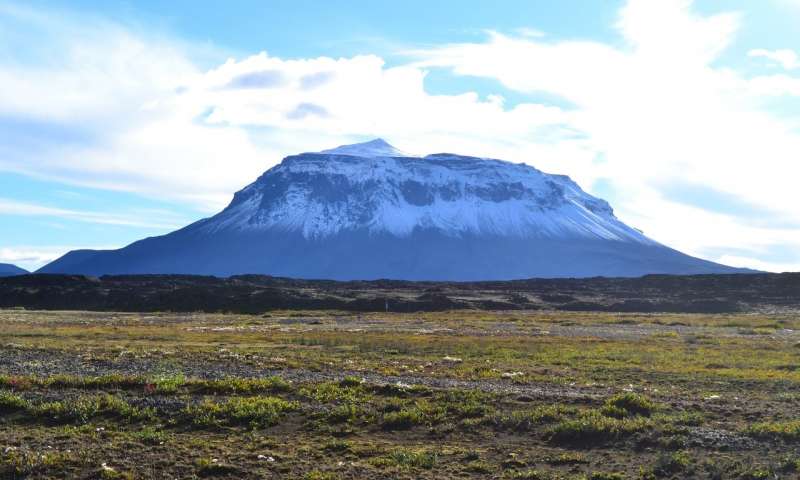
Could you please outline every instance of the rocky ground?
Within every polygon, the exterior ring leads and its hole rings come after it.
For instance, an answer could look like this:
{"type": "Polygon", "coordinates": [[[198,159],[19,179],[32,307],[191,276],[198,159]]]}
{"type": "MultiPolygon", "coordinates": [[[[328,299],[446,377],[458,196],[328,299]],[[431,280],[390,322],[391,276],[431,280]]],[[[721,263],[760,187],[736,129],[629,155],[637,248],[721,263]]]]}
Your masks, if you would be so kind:
{"type": "Polygon", "coordinates": [[[792,314],[623,314],[541,311],[486,312],[470,311],[406,314],[323,311],[273,311],[262,315],[15,311],[0,311],[0,478],[525,478],[529,479],[796,478],[800,467],[800,390],[800,318],[792,314]]]}
{"type": "Polygon", "coordinates": [[[300,280],[254,275],[235,276],[227,278],[181,275],[144,275],[110,276],[98,278],[70,275],[26,275],[0,279],[0,308],[24,307],[32,309],[146,312],[169,311],[186,311],[260,313],[277,309],[320,309],[356,312],[405,312],[463,310],[549,310],[572,311],[706,313],[787,313],[800,311],[800,273],[677,276],[653,275],[637,278],[536,279],[498,282],[417,282],[384,280],[341,282],[321,280],[300,280]]]}

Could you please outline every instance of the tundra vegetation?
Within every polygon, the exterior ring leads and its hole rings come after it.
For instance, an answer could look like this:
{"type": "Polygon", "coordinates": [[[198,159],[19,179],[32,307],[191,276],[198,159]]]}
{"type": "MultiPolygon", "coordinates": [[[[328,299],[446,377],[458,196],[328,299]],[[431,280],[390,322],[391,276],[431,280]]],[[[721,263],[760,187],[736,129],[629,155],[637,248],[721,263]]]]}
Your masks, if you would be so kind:
{"type": "Polygon", "coordinates": [[[334,311],[273,311],[262,315],[26,311],[0,310],[0,478],[90,478],[113,479],[184,478],[297,478],[314,479],[425,478],[570,479],[756,479],[797,478],[800,467],[800,317],[792,314],[629,314],[528,311],[501,312],[471,311],[360,314],[334,311]]]}

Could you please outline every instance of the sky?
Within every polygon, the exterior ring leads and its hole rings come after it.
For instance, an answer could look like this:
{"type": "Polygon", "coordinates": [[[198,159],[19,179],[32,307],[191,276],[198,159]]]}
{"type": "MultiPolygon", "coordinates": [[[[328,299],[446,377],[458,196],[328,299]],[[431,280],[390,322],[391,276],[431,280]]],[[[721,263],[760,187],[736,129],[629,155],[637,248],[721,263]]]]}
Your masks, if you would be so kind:
{"type": "Polygon", "coordinates": [[[421,154],[450,152],[524,162],[547,172],[569,175],[589,192],[610,202],[619,218],[670,247],[717,262],[770,271],[800,271],[800,29],[800,0],[634,0],[362,1],[256,0],[221,2],[187,1],[0,0],[0,260],[34,270],[74,248],[118,248],[144,237],[163,234],[221,210],[235,193],[287,155],[382,137],[402,150],[421,154]]]}

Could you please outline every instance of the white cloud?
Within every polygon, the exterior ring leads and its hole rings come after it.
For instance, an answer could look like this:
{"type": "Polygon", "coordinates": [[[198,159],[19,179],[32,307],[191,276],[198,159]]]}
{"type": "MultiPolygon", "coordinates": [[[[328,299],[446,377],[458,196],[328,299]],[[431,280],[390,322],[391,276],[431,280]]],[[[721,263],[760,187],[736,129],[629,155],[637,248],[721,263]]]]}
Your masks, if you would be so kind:
{"type": "Polygon", "coordinates": [[[72,250],[83,248],[79,246],[9,246],[0,248],[0,263],[10,263],[16,265],[29,271],[34,271],[60,257],[66,253],[72,250]]]}
{"type": "Polygon", "coordinates": [[[20,8],[0,9],[0,24],[24,37],[41,34],[49,48],[36,53],[37,63],[23,60],[10,41],[0,45],[0,95],[0,131],[12,120],[23,125],[24,134],[0,145],[0,169],[87,186],[129,191],[155,197],[188,201],[210,212],[220,208],[237,191],[286,155],[325,148],[370,136],[384,136],[414,152],[453,150],[481,155],[542,159],[537,165],[556,169],[562,161],[590,166],[593,153],[578,142],[558,145],[561,136],[571,135],[569,114],[558,108],[533,104],[506,109],[500,96],[480,98],[475,94],[431,95],[424,90],[425,70],[411,66],[387,68],[381,58],[370,55],[342,58],[282,59],[263,53],[237,60],[233,58],[207,72],[192,64],[184,46],[166,38],[137,33],[114,24],[92,18],[62,20],[20,8]]]}
{"type": "Polygon", "coordinates": [[[779,273],[786,272],[796,272],[800,271],[800,262],[770,262],[761,260],[757,258],[732,255],[724,255],[719,258],[720,262],[734,267],[745,268],[749,268],[763,271],[779,273]]]}
{"type": "Polygon", "coordinates": [[[790,49],[769,50],[761,49],[753,49],[748,52],[748,56],[753,57],[761,57],[770,60],[776,64],[787,70],[792,70],[800,68],[800,56],[794,51],[790,49]]]}
{"type": "MultiPolygon", "coordinates": [[[[688,0],[660,1],[630,0],[622,11],[616,28],[627,43],[622,47],[596,42],[547,42],[495,34],[485,43],[454,44],[417,53],[422,67],[448,67],[458,74],[495,78],[508,87],[523,92],[545,92],[565,98],[577,107],[572,125],[589,136],[588,145],[602,153],[606,163],[590,172],[597,178],[602,178],[614,185],[618,199],[615,204],[621,216],[655,238],[694,254],[729,246],[758,250],[769,244],[800,248],[800,234],[796,229],[768,228],[752,229],[745,218],[710,213],[699,205],[692,212],[663,195],[664,184],[695,184],[734,196],[742,202],[777,211],[792,221],[800,222],[800,204],[796,200],[796,179],[800,174],[795,152],[800,151],[800,136],[795,122],[771,114],[765,104],[772,95],[797,95],[800,91],[794,77],[766,76],[749,78],[728,68],[715,66],[718,56],[733,40],[741,19],[735,12],[704,17],[694,14],[688,0]]],[[[574,174],[574,165],[563,169],[574,174]]]]}
{"type": "Polygon", "coordinates": [[[776,0],[776,3],[781,4],[781,5],[793,8],[800,8],[800,0],[776,0]]]}
{"type": "Polygon", "coordinates": [[[656,239],[695,254],[732,247],[761,253],[776,245],[800,248],[800,234],[782,227],[754,227],[740,216],[687,207],[670,199],[663,191],[663,185],[689,183],[733,195],[745,202],[777,211],[788,221],[800,222],[800,209],[794,186],[800,172],[794,153],[800,151],[797,123],[771,114],[765,105],[776,96],[800,96],[800,80],[786,74],[749,77],[717,64],[719,55],[732,41],[743,18],[734,12],[703,17],[692,12],[690,0],[630,0],[620,13],[616,27],[624,44],[549,39],[532,30],[515,37],[492,33],[484,43],[453,44],[414,53],[413,63],[388,68],[380,57],[284,59],[264,53],[226,61],[210,69],[198,68],[188,45],[150,32],[139,32],[99,19],[42,15],[23,8],[0,8],[0,132],[14,126],[25,134],[0,143],[0,168],[77,184],[135,192],[159,198],[184,200],[212,212],[220,207],[238,190],[287,154],[317,150],[372,136],[386,137],[402,150],[420,153],[451,151],[527,162],[546,171],[569,174],[586,188],[603,179],[614,187],[618,214],[656,239]],[[530,93],[546,92],[566,100],[570,109],[525,102],[509,109],[499,95],[432,95],[425,90],[426,72],[432,68],[450,68],[455,74],[494,78],[511,90],[530,93]],[[44,36],[44,51],[17,51],[33,33],[44,36]]]}
{"type": "Polygon", "coordinates": [[[185,220],[176,218],[168,212],[159,212],[155,215],[151,212],[112,213],[74,210],[40,205],[26,202],[22,202],[9,199],[0,198],[0,215],[40,216],[71,219],[87,223],[149,228],[153,229],[168,230],[179,228],[185,225],[185,220]],[[158,217],[158,220],[153,220],[154,215],[158,217]]]}
{"type": "Polygon", "coordinates": [[[90,186],[136,192],[155,197],[185,200],[206,207],[223,203],[232,192],[261,171],[270,159],[262,156],[267,150],[257,150],[246,133],[238,129],[210,127],[194,121],[208,105],[181,102],[179,92],[202,75],[202,71],[190,60],[188,48],[172,39],[138,33],[94,17],[62,18],[62,11],[46,15],[24,8],[3,4],[0,9],[0,130],[20,129],[23,133],[0,144],[0,169],[90,186]],[[38,49],[29,52],[28,45],[36,45],[38,49]]]}
{"type": "Polygon", "coordinates": [[[546,36],[546,34],[540,30],[527,27],[517,28],[516,31],[519,35],[526,37],[531,37],[540,38],[546,36]]]}

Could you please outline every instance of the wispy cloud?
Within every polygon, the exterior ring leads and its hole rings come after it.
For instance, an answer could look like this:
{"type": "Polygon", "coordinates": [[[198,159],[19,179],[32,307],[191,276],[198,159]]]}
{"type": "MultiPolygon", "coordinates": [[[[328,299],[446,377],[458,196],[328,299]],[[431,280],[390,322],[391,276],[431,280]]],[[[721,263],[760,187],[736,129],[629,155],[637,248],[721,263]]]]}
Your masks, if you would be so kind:
{"type": "Polygon", "coordinates": [[[800,57],[794,50],[788,49],[771,50],[759,49],[753,49],[748,52],[748,57],[765,58],[773,62],[779,66],[787,70],[792,70],[800,68],[800,57]]]}
{"type": "Polygon", "coordinates": [[[0,198],[0,215],[40,216],[70,219],[88,223],[148,228],[164,230],[171,230],[185,225],[185,223],[175,218],[168,212],[161,211],[159,212],[117,213],[82,211],[53,207],[0,198]],[[153,221],[152,218],[167,219],[172,221],[153,221]]]}

